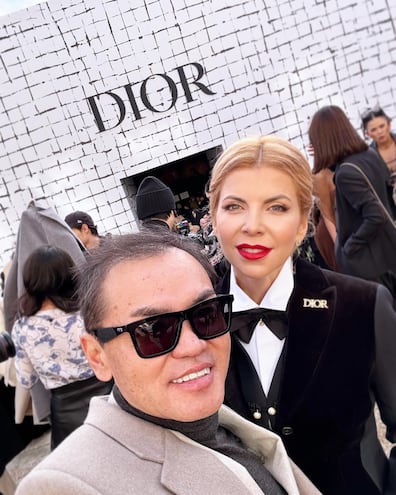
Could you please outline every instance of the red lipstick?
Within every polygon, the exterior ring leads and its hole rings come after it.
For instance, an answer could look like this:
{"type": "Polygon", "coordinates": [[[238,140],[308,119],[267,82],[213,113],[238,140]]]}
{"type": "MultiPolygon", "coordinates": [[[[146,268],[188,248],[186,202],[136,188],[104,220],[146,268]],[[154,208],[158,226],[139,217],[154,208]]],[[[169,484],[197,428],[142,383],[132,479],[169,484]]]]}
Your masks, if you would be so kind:
{"type": "Polygon", "coordinates": [[[250,260],[256,260],[261,259],[268,255],[271,249],[261,245],[239,244],[237,247],[239,254],[244,258],[250,260]]]}

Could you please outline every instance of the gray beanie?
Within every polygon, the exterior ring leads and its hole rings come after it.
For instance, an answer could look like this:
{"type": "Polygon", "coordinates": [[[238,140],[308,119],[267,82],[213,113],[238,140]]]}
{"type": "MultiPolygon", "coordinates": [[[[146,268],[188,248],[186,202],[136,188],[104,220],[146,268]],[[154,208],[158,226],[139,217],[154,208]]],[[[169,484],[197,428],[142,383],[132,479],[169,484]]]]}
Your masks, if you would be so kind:
{"type": "Polygon", "coordinates": [[[136,196],[136,201],[137,215],[140,221],[141,220],[154,216],[161,213],[166,213],[176,209],[175,199],[171,189],[160,180],[153,176],[146,176],[139,186],[136,196]]]}

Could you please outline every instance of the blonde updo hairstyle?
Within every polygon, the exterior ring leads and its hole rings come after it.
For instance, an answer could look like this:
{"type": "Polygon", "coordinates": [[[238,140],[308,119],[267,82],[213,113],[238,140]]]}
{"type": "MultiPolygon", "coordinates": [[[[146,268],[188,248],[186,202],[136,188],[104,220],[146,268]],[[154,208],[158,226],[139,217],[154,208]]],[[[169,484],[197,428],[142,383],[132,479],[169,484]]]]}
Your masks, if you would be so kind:
{"type": "Polygon", "coordinates": [[[299,205],[301,213],[304,218],[309,218],[313,200],[313,194],[312,171],[307,160],[299,149],[284,139],[273,135],[242,138],[228,147],[219,157],[212,170],[208,193],[210,204],[210,210],[212,218],[215,216],[218,206],[222,184],[230,172],[239,169],[269,167],[276,169],[289,175],[296,187],[299,205]]]}

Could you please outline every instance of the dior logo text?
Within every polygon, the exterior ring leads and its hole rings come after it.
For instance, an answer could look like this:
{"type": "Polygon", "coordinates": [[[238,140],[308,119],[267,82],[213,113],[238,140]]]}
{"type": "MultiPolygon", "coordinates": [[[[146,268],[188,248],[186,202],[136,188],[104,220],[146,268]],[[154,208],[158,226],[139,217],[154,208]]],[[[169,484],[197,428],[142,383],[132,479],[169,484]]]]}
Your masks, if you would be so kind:
{"type": "Polygon", "coordinates": [[[328,300],[303,298],[303,307],[326,309],[328,309],[327,301],[328,300]]]}
{"type": "Polygon", "coordinates": [[[201,80],[204,75],[204,67],[196,61],[177,67],[172,72],[176,72],[172,76],[168,74],[153,74],[139,83],[129,83],[115,90],[101,93],[88,97],[88,103],[93,114],[99,132],[115,128],[123,121],[127,114],[127,106],[131,110],[133,118],[137,120],[142,119],[142,112],[146,109],[154,113],[166,112],[175,106],[179,96],[178,85],[180,85],[184,96],[188,104],[193,101],[192,87],[207,95],[212,95],[216,94],[205,84],[201,80]],[[140,96],[140,106],[136,95],[140,96]]]}

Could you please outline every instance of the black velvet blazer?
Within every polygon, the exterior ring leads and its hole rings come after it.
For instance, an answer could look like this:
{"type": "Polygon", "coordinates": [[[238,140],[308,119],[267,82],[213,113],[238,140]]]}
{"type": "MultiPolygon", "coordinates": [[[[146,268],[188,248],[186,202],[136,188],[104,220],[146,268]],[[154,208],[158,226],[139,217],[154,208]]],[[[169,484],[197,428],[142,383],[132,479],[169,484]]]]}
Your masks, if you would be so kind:
{"type": "MultiPolygon", "coordinates": [[[[295,287],[288,304],[289,332],[285,343],[283,363],[275,394],[270,390],[267,400],[253,364],[236,336],[232,334],[232,348],[230,366],[226,384],[225,403],[253,422],[272,429],[282,437],[290,456],[325,495],[380,495],[388,479],[388,462],[377,438],[373,413],[374,400],[377,400],[390,441],[396,442],[396,318],[390,293],[382,286],[353,277],[324,270],[303,260],[298,260],[295,269],[295,287]],[[258,409],[262,415],[259,420],[252,416],[258,409]]],[[[218,293],[228,293],[230,284],[229,271],[218,284],[218,293]]]]}

